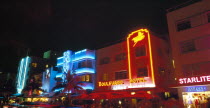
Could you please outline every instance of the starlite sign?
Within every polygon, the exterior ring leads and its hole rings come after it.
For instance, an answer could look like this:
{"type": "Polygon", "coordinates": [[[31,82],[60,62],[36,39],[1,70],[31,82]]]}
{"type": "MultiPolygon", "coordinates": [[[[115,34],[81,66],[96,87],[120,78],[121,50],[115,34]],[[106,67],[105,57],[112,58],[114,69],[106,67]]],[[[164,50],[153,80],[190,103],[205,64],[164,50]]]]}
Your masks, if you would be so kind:
{"type": "Polygon", "coordinates": [[[210,76],[198,76],[200,77],[195,77],[183,78],[179,78],[179,83],[182,84],[196,83],[206,82],[210,82],[210,76]]]}

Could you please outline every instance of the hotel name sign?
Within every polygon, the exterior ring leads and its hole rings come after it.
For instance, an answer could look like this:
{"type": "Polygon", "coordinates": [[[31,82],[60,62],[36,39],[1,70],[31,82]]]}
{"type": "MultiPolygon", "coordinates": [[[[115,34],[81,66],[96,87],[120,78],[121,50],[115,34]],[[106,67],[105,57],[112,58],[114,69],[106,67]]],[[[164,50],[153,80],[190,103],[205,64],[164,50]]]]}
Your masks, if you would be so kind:
{"type": "Polygon", "coordinates": [[[210,82],[210,76],[199,76],[197,77],[182,78],[179,78],[179,84],[184,84],[195,83],[206,82],[210,82]]]}
{"type": "MultiPolygon", "coordinates": [[[[108,86],[119,85],[124,84],[124,80],[117,80],[115,81],[108,81],[102,82],[98,82],[100,88],[101,85],[102,86],[108,86]]],[[[145,82],[147,81],[143,78],[136,78],[132,79],[129,79],[130,84],[131,83],[136,83],[145,82]]]]}

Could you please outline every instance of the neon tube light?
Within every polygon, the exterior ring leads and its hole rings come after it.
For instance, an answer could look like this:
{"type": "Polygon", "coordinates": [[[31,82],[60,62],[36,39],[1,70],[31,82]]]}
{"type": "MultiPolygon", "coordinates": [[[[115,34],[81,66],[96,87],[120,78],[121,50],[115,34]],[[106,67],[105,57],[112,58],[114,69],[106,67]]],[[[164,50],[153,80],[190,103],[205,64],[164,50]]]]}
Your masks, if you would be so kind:
{"type": "Polygon", "coordinates": [[[26,57],[26,61],[24,73],[22,85],[22,89],[23,88],[25,84],[25,81],[26,77],[25,79],[27,70],[28,65],[28,61],[29,57],[26,57]]]}
{"type": "Polygon", "coordinates": [[[83,49],[83,50],[75,52],[75,54],[78,54],[86,51],[86,49],[83,49]]]}
{"type": "Polygon", "coordinates": [[[78,60],[87,59],[95,59],[95,57],[93,56],[84,55],[84,56],[75,57],[75,60],[74,58],[73,62],[78,60]]]}
{"type": "Polygon", "coordinates": [[[20,84],[20,79],[22,72],[22,70],[24,59],[22,59],[20,64],[18,76],[18,80],[17,85],[18,83],[17,87],[19,88],[20,84]]]}
{"type": "Polygon", "coordinates": [[[154,79],[155,81],[154,76],[154,72],[153,61],[152,50],[151,45],[151,41],[150,34],[148,30],[145,31],[148,33],[148,37],[149,47],[150,55],[149,53],[150,57],[150,62],[152,75],[152,80],[153,84],[155,84],[154,79]]]}
{"type": "Polygon", "coordinates": [[[134,44],[134,45],[138,44],[136,43],[144,39],[145,37],[140,35],[139,33],[140,32],[144,32],[148,34],[148,42],[149,50],[150,64],[152,76],[152,81],[154,85],[154,73],[153,60],[152,55],[151,40],[150,35],[148,30],[146,29],[140,29],[138,30],[137,30],[129,34],[129,36],[127,38],[127,45],[128,59],[128,67],[129,75],[129,79],[132,79],[131,65],[131,61],[130,48],[130,44],[129,40],[133,34],[138,32],[138,34],[138,36],[136,37],[133,38],[134,44]],[[141,36],[139,38],[139,35],[141,36]]]}
{"type": "Polygon", "coordinates": [[[63,59],[63,55],[62,57],[56,58],[59,59],[63,59]]]}
{"type": "Polygon", "coordinates": [[[58,65],[56,66],[63,65],[63,63],[58,63],[60,64],[56,64],[58,65]]]}
{"type": "Polygon", "coordinates": [[[76,74],[81,73],[95,73],[94,69],[90,68],[83,68],[75,70],[76,72],[75,71],[76,74]]]}

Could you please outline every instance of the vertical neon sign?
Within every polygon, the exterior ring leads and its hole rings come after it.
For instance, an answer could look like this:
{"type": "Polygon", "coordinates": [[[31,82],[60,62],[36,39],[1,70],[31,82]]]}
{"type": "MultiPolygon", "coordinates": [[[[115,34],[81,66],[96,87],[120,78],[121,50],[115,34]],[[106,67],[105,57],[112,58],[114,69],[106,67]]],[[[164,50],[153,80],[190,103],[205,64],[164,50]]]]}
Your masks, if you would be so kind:
{"type": "Polygon", "coordinates": [[[21,93],[23,88],[24,88],[26,81],[27,78],[29,65],[30,61],[30,57],[25,57],[27,58],[23,58],[20,63],[18,74],[17,83],[17,93],[21,93]]]}
{"type": "Polygon", "coordinates": [[[63,80],[65,80],[65,76],[68,72],[70,70],[71,66],[70,61],[71,63],[71,52],[72,51],[68,50],[67,51],[63,53],[63,80]]]}
{"type": "Polygon", "coordinates": [[[137,73],[136,67],[135,56],[135,47],[142,45],[145,45],[148,50],[147,52],[149,53],[147,53],[148,59],[148,72],[150,72],[149,77],[151,77],[151,83],[150,81],[151,86],[155,86],[154,79],[154,73],[153,60],[152,55],[151,42],[151,38],[148,30],[146,29],[140,29],[138,30],[137,30],[129,34],[127,38],[127,45],[128,61],[128,67],[129,79],[131,79],[137,76],[133,76],[134,73],[137,73]]]}

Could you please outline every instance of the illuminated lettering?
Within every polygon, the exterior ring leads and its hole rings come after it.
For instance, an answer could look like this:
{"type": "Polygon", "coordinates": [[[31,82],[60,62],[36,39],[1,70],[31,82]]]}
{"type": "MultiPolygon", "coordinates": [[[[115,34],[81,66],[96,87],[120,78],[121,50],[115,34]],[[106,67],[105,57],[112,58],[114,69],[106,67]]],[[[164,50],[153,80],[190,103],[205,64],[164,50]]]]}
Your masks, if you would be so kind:
{"type": "Polygon", "coordinates": [[[206,76],[202,76],[202,77],[205,83],[206,79],[206,76]]]}
{"type": "Polygon", "coordinates": [[[192,79],[192,82],[196,82],[195,78],[196,79],[195,77],[190,78],[192,79]]]}
{"type": "Polygon", "coordinates": [[[196,82],[202,82],[198,80],[201,79],[199,77],[199,79],[196,77],[196,82]]]}
{"type": "Polygon", "coordinates": [[[190,78],[188,78],[187,81],[187,83],[192,83],[190,78]]]}
{"type": "MultiPolygon", "coordinates": [[[[124,84],[124,81],[122,80],[118,81],[112,81],[102,82],[98,82],[98,85],[101,86],[108,86],[119,85],[124,84]]],[[[145,82],[147,81],[143,78],[136,78],[134,79],[130,79],[129,82],[132,83],[136,83],[145,82]]]]}
{"type": "Polygon", "coordinates": [[[145,82],[147,81],[143,78],[137,78],[133,79],[130,79],[130,83],[137,83],[141,82],[145,82]]]}
{"type": "Polygon", "coordinates": [[[210,81],[210,76],[207,76],[207,81],[210,81]]]}
{"type": "Polygon", "coordinates": [[[99,84],[99,86],[106,86],[119,85],[124,83],[124,82],[120,80],[121,81],[116,81],[102,82],[98,82],[99,84]]]}
{"type": "Polygon", "coordinates": [[[195,83],[206,82],[210,82],[210,76],[199,76],[201,77],[197,77],[183,78],[179,78],[179,84],[184,84],[191,83],[195,83]]]}

